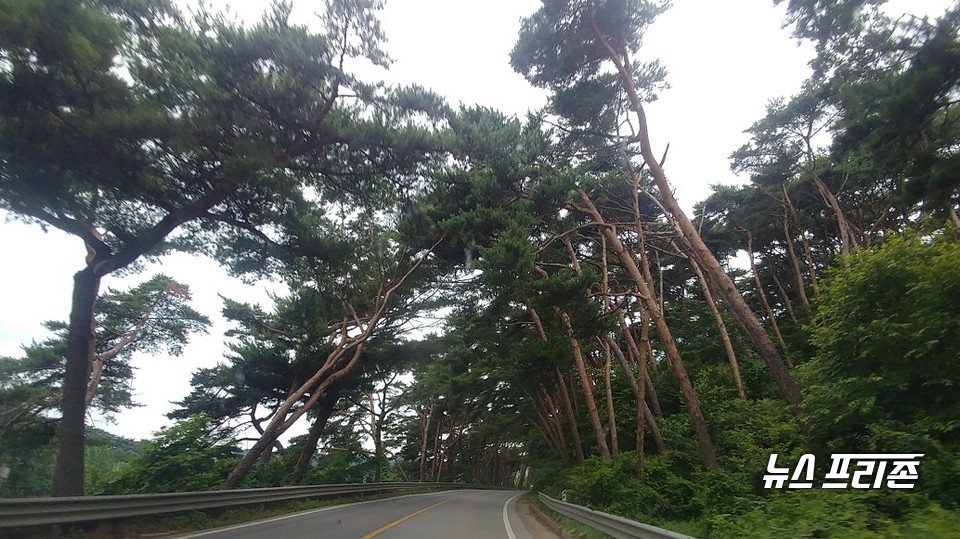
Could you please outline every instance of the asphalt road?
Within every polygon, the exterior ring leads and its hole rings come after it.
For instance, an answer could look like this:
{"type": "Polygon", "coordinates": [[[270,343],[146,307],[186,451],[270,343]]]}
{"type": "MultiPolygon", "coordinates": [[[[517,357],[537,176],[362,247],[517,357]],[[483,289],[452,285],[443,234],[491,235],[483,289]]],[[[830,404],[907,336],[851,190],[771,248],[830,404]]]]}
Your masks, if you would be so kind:
{"type": "Polygon", "coordinates": [[[415,539],[438,538],[477,539],[535,539],[543,536],[536,529],[532,535],[518,513],[516,499],[522,493],[515,491],[472,490],[458,490],[435,493],[402,496],[392,498],[317,509],[251,523],[180,536],[181,539],[192,538],[215,539],[265,538],[276,539],[318,537],[361,539],[415,539]]]}

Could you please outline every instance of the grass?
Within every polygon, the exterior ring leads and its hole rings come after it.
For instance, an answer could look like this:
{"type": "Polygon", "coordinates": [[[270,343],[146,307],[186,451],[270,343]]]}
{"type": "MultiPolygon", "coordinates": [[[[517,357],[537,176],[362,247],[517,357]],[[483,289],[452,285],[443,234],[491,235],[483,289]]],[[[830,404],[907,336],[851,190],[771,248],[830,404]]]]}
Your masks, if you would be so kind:
{"type": "Polygon", "coordinates": [[[574,537],[581,539],[605,539],[607,536],[601,532],[595,530],[577,521],[559,514],[547,507],[539,498],[538,494],[528,494],[524,496],[535,506],[549,518],[559,525],[562,530],[574,537]]]}

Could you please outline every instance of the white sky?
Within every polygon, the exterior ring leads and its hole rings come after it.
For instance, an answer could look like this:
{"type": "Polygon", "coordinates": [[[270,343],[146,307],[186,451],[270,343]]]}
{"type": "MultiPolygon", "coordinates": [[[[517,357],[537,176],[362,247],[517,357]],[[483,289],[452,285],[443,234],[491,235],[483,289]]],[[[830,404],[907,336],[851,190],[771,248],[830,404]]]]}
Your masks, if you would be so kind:
{"type": "MultiPolygon", "coordinates": [[[[670,143],[666,171],[685,209],[708,195],[710,183],[737,181],[729,170],[728,155],[746,141],[743,131],[762,116],[768,100],[796,92],[807,75],[811,49],[797,44],[781,26],[784,10],[772,7],[772,0],[674,0],[674,5],[649,31],[639,59],[659,58],[668,70],[670,87],[647,110],[652,141],[657,155],[670,143]]],[[[545,93],[531,87],[509,67],[509,58],[521,17],[531,14],[540,4],[534,0],[388,0],[381,20],[389,40],[386,47],[395,62],[384,78],[389,82],[422,84],[446,96],[453,103],[481,104],[520,116],[545,104],[545,93]]],[[[112,425],[97,417],[93,424],[127,437],[144,438],[169,422],[164,415],[190,391],[189,379],[196,368],[214,366],[222,356],[224,323],[217,294],[245,301],[267,303],[267,293],[282,290],[275,282],[249,286],[231,278],[212,260],[179,254],[166,257],[160,266],[126,279],[108,278],[103,286],[126,287],[148,278],[152,273],[162,271],[191,287],[195,307],[215,321],[209,335],[193,339],[181,357],[136,357],[134,387],[138,401],[146,405],[120,413],[112,425]]],[[[21,344],[47,336],[40,323],[49,319],[65,320],[68,314],[72,274],[81,268],[84,256],[83,243],[58,231],[42,232],[39,227],[9,222],[0,225],[0,250],[6,263],[0,264],[0,355],[19,356],[21,344]]],[[[944,0],[901,0],[890,3],[890,11],[938,14],[950,3],[944,0]]],[[[248,2],[246,8],[237,10],[246,20],[265,3],[248,2]]],[[[299,1],[305,13],[319,3],[299,1]]]]}

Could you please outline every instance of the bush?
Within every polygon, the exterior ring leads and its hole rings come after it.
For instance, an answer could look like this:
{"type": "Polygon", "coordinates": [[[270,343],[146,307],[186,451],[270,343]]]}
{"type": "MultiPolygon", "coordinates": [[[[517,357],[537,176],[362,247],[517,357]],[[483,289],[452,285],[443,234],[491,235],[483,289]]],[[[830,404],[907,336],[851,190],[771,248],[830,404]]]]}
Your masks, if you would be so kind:
{"type": "Polygon", "coordinates": [[[703,504],[696,495],[696,484],[677,474],[673,458],[676,454],[655,455],[647,458],[644,479],[638,478],[635,469],[635,452],[623,452],[608,462],[596,457],[591,457],[581,466],[566,470],[564,484],[569,489],[570,501],[598,510],[642,521],[652,518],[673,519],[690,519],[699,517],[703,511],[703,504]]]}
{"type": "Polygon", "coordinates": [[[532,488],[534,492],[543,492],[552,497],[557,498],[564,489],[567,488],[564,466],[554,455],[538,458],[531,458],[529,465],[529,477],[532,488]]]}
{"type": "Polygon", "coordinates": [[[200,414],[180,421],[171,427],[160,430],[152,441],[146,444],[136,457],[126,464],[111,478],[105,481],[99,494],[124,494],[197,491],[217,489],[242,455],[232,438],[218,430],[211,419],[200,414]]]}
{"type": "Polygon", "coordinates": [[[947,504],[956,504],[960,497],[960,472],[956,463],[960,440],[960,302],[960,245],[943,234],[933,237],[890,238],[878,249],[857,251],[848,267],[834,269],[825,281],[817,305],[820,322],[812,335],[818,350],[816,356],[798,369],[798,379],[804,388],[806,413],[817,445],[833,452],[885,452],[928,453],[921,462],[919,489],[947,504]]]}
{"type": "Polygon", "coordinates": [[[811,489],[800,491],[776,491],[766,498],[756,498],[748,511],[717,513],[706,519],[706,530],[701,539],[738,539],[743,537],[776,539],[787,537],[870,539],[893,538],[940,538],[953,536],[960,527],[960,515],[946,510],[935,504],[926,504],[896,520],[874,508],[865,498],[889,494],[883,491],[871,491],[865,492],[811,489]]]}

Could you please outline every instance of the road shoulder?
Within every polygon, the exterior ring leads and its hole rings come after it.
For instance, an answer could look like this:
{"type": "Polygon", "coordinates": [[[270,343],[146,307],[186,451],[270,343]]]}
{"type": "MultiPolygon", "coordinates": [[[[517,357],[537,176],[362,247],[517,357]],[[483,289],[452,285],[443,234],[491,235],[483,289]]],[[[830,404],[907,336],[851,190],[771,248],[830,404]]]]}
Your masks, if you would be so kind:
{"type": "Polygon", "coordinates": [[[521,521],[534,539],[575,539],[575,537],[560,528],[560,526],[545,515],[534,505],[529,501],[527,493],[518,499],[516,503],[516,509],[521,521]]]}

